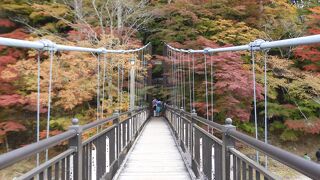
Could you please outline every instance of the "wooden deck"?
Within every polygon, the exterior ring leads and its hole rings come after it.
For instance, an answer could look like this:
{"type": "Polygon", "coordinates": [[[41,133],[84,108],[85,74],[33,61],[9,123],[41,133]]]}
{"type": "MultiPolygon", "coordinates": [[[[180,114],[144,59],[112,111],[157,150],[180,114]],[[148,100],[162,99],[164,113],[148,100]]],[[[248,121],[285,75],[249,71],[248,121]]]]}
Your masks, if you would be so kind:
{"type": "Polygon", "coordinates": [[[128,155],[128,158],[117,179],[124,180],[165,180],[163,179],[172,180],[186,180],[190,179],[190,177],[187,169],[176,145],[173,138],[174,138],[169,129],[168,125],[163,117],[152,117],[144,129],[140,137],[136,143],[132,150],[128,155]]]}

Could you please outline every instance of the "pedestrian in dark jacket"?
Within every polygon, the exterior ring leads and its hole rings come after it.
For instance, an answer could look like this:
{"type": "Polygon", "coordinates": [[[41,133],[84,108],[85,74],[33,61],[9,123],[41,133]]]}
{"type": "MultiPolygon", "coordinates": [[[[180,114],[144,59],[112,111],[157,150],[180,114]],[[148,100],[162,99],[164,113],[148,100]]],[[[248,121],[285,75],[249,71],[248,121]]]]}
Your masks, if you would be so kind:
{"type": "Polygon", "coordinates": [[[317,162],[320,163],[320,147],[316,153],[317,162]]]}

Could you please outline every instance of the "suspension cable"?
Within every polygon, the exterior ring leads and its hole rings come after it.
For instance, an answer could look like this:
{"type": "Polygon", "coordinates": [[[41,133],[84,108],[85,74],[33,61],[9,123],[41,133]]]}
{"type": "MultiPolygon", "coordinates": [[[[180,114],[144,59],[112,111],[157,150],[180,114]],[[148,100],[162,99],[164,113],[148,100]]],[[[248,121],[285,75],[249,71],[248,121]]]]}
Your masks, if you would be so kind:
{"type": "MultiPolygon", "coordinates": [[[[99,118],[100,108],[100,54],[97,54],[97,87],[96,91],[97,95],[97,100],[96,104],[97,102],[96,115],[96,120],[98,121],[100,117],[99,118]]],[[[97,132],[99,132],[99,126],[97,126],[97,132]]]]}
{"type": "MultiPolygon", "coordinates": [[[[48,99],[47,120],[46,136],[47,140],[49,138],[50,124],[51,108],[51,99],[52,83],[52,72],[53,60],[54,50],[49,50],[50,58],[50,63],[49,78],[48,95],[48,99]]],[[[46,149],[45,160],[46,161],[48,161],[48,149],[46,149]]]]}
{"type": "MultiPolygon", "coordinates": [[[[254,113],[255,129],[255,138],[258,139],[258,133],[257,116],[257,110],[256,93],[256,82],[255,65],[255,59],[253,47],[251,47],[250,52],[251,53],[252,67],[253,84],[253,92],[254,100],[253,98],[254,102],[254,113]]],[[[256,162],[259,163],[259,151],[256,150],[256,162]]]]}
{"type": "MultiPolygon", "coordinates": [[[[268,101],[267,97],[268,95],[267,78],[267,64],[268,54],[268,50],[265,50],[264,53],[264,96],[265,94],[264,101],[265,101],[264,104],[265,111],[264,114],[264,121],[265,130],[264,128],[265,143],[268,143],[268,110],[267,112],[268,106],[268,101]]],[[[265,167],[268,168],[268,157],[269,156],[265,155],[265,167]]]]}
{"type": "Polygon", "coordinates": [[[192,87],[191,82],[191,69],[190,71],[191,67],[190,68],[191,64],[190,59],[190,54],[189,52],[187,57],[188,65],[188,78],[189,84],[188,82],[189,86],[189,100],[190,112],[192,112],[192,89],[191,85],[192,87]]]}
{"type": "Polygon", "coordinates": [[[142,103],[144,104],[146,100],[146,89],[145,85],[146,87],[145,80],[145,76],[146,78],[145,73],[145,58],[144,49],[142,49],[142,69],[143,83],[143,92],[142,97],[143,95],[143,101],[142,103]]]}
{"type": "Polygon", "coordinates": [[[196,112],[195,107],[195,103],[194,105],[195,101],[195,82],[194,84],[195,80],[195,57],[193,53],[192,56],[192,77],[193,75],[192,80],[192,85],[193,97],[193,101],[192,105],[193,107],[192,112],[194,113],[196,112]]]}
{"type": "Polygon", "coordinates": [[[139,50],[136,55],[137,56],[135,64],[135,87],[136,91],[134,92],[136,92],[135,97],[135,103],[136,101],[135,105],[138,106],[139,106],[139,90],[138,86],[139,80],[139,57],[140,59],[139,50]]]}
{"type": "Polygon", "coordinates": [[[213,121],[213,115],[214,117],[213,108],[213,76],[214,78],[213,69],[213,64],[212,57],[210,54],[210,78],[211,82],[210,80],[211,86],[211,121],[213,121]]]}
{"type": "Polygon", "coordinates": [[[137,98],[138,102],[137,103],[140,108],[141,102],[141,78],[140,80],[141,75],[140,77],[141,72],[141,68],[142,56],[142,52],[140,51],[138,51],[140,55],[139,61],[138,63],[139,65],[137,69],[137,96],[138,100],[137,98]]]}
{"type": "Polygon", "coordinates": [[[179,105],[179,99],[178,95],[179,97],[178,84],[178,57],[177,59],[178,55],[176,51],[175,54],[175,82],[176,86],[175,91],[176,103],[176,107],[179,108],[180,108],[179,105]]]}
{"type": "MultiPolygon", "coordinates": [[[[37,140],[38,143],[40,139],[40,89],[41,91],[40,86],[40,77],[41,73],[40,58],[40,51],[38,51],[37,58],[37,126],[36,128],[37,136],[36,138],[37,140]]],[[[40,162],[39,152],[38,154],[37,152],[37,158],[36,156],[37,160],[36,160],[37,162],[37,166],[39,166],[40,162]]]]}
{"type": "Polygon", "coordinates": [[[209,116],[208,109],[209,111],[208,106],[208,84],[207,69],[207,60],[206,53],[204,53],[204,57],[205,71],[205,84],[206,94],[205,92],[206,100],[206,116],[207,120],[209,120],[209,116]]]}
{"type": "Polygon", "coordinates": [[[110,59],[109,61],[110,67],[108,82],[108,91],[111,93],[108,93],[108,102],[109,100],[112,104],[113,100],[113,97],[111,91],[112,93],[113,87],[113,79],[114,69],[113,60],[113,56],[114,55],[110,54],[110,59]]]}
{"type": "Polygon", "coordinates": [[[120,112],[120,63],[118,60],[117,65],[117,93],[118,99],[117,97],[118,105],[118,112],[120,112]]]}
{"type": "Polygon", "coordinates": [[[136,71],[136,67],[138,66],[136,66],[138,62],[139,56],[138,51],[136,54],[135,62],[134,67],[135,65],[134,69],[135,67],[134,80],[135,94],[135,104],[134,102],[135,106],[136,106],[138,102],[138,95],[137,97],[138,93],[138,89],[137,87],[138,77],[137,79],[138,72],[138,68],[136,71]]]}
{"type": "Polygon", "coordinates": [[[121,73],[121,82],[120,93],[121,91],[120,96],[120,107],[119,112],[121,112],[121,109],[123,101],[123,85],[124,79],[123,62],[121,62],[121,67],[120,65],[121,73]]]}
{"type": "MultiPolygon", "coordinates": [[[[127,90],[128,94],[128,103],[129,101],[128,106],[128,111],[130,111],[130,69],[128,68],[127,73],[128,71],[128,85],[126,86],[128,86],[127,90]]],[[[129,56],[128,66],[129,68],[130,66],[130,58],[129,56]]]]}
{"type": "Polygon", "coordinates": [[[107,64],[106,60],[107,60],[106,54],[104,54],[103,69],[103,79],[102,86],[103,84],[102,91],[102,96],[101,111],[101,118],[104,118],[104,109],[105,93],[105,88],[106,72],[106,62],[107,64]]]}
{"type": "Polygon", "coordinates": [[[182,70],[183,76],[182,75],[183,79],[183,97],[184,101],[182,102],[184,102],[183,107],[185,111],[186,109],[186,81],[185,66],[185,54],[182,54],[183,59],[182,60],[183,72],[182,70]]]}

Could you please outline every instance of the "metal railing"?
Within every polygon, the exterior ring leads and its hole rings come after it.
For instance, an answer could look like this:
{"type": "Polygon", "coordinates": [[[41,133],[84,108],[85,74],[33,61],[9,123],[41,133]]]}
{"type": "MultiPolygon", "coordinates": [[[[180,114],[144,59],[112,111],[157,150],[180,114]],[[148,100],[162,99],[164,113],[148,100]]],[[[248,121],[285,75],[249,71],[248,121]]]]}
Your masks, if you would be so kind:
{"type": "Polygon", "coordinates": [[[235,180],[242,179],[244,180],[249,179],[282,179],[271,172],[236,149],[235,144],[236,141],[246,144],[255,149],[267,155],[273,159],[299,172],[312,179],[319,179],[320,175],[320,165],[314,162],[306,160],[303,158],[269,144],[265,143],[238,131],[236,129],[232,124],[232,120],[228,118],[225,125],[221,125],[198,116],[194,113],[185,112],[183,109],[179,109],[166,105],[165,115],[171,126],[182,150],[187,154],[189,165],[197,178],[225,180],[231,179],[235,180]],[[218,138],[207,130],[212,128],[219,136],[218,138]]]}
{"type": "Polygon", "coordinates": [[[69,141],[69,148],[53,158],[19,177],[18,179],[72,179],[76,180],[99,179],[112,179],[113,175],[115,174],[131,146],[138,135],[149,116],[149,111],[145,108],[141,108],[134,111],[118,114],[120,113],[115,113],[112,117],[93,122],[82,126],[78,125],[78,120],[74,118],[68,131],[41,141],[26,146],[12,151],[6,154],[0,155],[0,169],[3,169],[20,161],[56,145],[62,142],[69,141]],[[97,134],[84,141],[83,134],[87,131],[94,128],[100,127],[112,121],[112,125],[108,126],[104,129],[100,130],[97,134]]]}

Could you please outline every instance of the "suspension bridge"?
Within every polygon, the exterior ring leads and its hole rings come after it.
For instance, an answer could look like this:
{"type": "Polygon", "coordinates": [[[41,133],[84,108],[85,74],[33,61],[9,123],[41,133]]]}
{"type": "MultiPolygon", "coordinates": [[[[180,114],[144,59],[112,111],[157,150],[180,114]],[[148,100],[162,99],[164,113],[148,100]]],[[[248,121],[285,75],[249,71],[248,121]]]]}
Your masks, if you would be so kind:
{"type": "MultiPolygon", "coordinates": [[[[145,72],[148,63],[145,57],[147,54],[151,55],[151,43],[137,49],[121,50],[110,50],[103,48],[90,48],[60,45],[48,40],[42,40],[34,42],[7,38],[0,38],[0,45],[16,48],[33,49],[39,53],[36,58],[38,64],[37,85],[38,94],[37,103],[37,135],[36,142],[0,155],[0,169],[5,169],[31,157],[36,157],[36,166],[15,179],[71,179],[75,180],[100,179],[211,179],[221,180],[256,179],[281,179],[285,178],[275,174],[268,168],[268,158],[277,161],[292,170],[303,174],[305,178],[320,179],[320,165],[269,144],[267,140],[267,128],[265,128],[265,141],[258,140],[257,121],[255,61],[255,53],[264,51],[265,59],[264,81],[265,85],[265,98],[267,94],[267,86],[266,65],[268,49],[280,48],[320,43],[320,35],[303,37],[269,42],[258,40],[246,45],[220,48],[207,48],[203,50],[192,50],[178,49],[166,44],[165,56],[170,65],[168,71],[170,75],[168,88],[172,90],[164,109],[163,117],[153,117],[149,107],[142,106],[148,104],[146,93],[141,90],[147,86],[147,78],[145,72]],[[60,51],[74,51],[92,54],[97,60],[97,116],[94,122],[82,125],[79,124],[79,120],[75,118],[71,120],[72,124],[66,132],[50,137],[48,133],[45,140],[39,139],[41,76],[40,63],[43,52],[48,52],[50,63],[47,114],[47,134],[50,130],[50,121],[52,78],[52,62],[56,53],[60,51]],[[212,93],[214,83],[204,84],[206,117],[199,117],[194,106],[195,102],[195,56],[202,56],[205,63],[205,79],[207,83],[213,74],[212,61],[206,63],[213,53],[234,52],[238,51],[249,51],[251,55],[252,65],[254,113],[255,126],[255,138],[238,131],[232,123],[232,117],[226,119],[224,124],[217,124],[209,114],[213,99],[209,99],[208,94],[212,93]],[[109,54],[118,55],[116,54],[128,55],[127,63],[130,67],[128,74],[128,86],[127,91],[130,104],[128,111],[124,112],[117,110],[111,117],[105,117],[103,100],[108,92],[106,86],[109,74],[106,72],[107,58],[109,54]],[[256,157],[252,160],[237,148],[236,141],[256,150],[256,157]],[[64,142],[67,142],[69,148],[50,158],[47,150],[64,142]],[[42,163],[38,153],[46,153],[45,159],[42,163]],[[259,158],[259,152],[265,156],[263,163],[259,158]],[[94,132],[90,137],[84,136],[89,132],[94,132]]],[[[118,64],[116,84],[119,104],[123,101],[123,78],[125,74],[123,70],[124,64],[118,64]]],[[[267,127],[267,116],[265,112],[265,127],[267,127]]]]}

